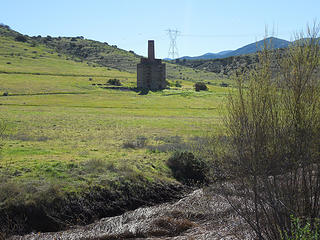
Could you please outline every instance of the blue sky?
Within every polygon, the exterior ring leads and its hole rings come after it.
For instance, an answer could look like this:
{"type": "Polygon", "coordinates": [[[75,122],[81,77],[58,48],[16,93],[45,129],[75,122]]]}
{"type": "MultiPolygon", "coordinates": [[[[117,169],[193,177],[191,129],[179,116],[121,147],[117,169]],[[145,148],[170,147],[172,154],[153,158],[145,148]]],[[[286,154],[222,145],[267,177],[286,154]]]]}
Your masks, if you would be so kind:
{"type": "Polygon", "coordinates": [[[169,38],[165,31],[167,29],[178,29],[181,33],[177,40],[179,56],[192,56],[201,55],[208,52],[217,52],[225,50],[233,50],[263,38],[266,26],[277,37],[290,40],[294,33],[305,28],[307,23],[313,23],[314,19],[320,20],[320,0],[271,0],[267,1],[249,0],[89,0],[54,0],[50,1],[42,0],[2,0],[1,6],[0,22],[8,25],[15,30],[28,35],[57,36],[82,36],[114,45],[127,50],[132,50],[141,55],[147,55],[147,39],[154,39],[156,47],[156,57],[163,58],[167,57],[169,48],[169,38]]]}

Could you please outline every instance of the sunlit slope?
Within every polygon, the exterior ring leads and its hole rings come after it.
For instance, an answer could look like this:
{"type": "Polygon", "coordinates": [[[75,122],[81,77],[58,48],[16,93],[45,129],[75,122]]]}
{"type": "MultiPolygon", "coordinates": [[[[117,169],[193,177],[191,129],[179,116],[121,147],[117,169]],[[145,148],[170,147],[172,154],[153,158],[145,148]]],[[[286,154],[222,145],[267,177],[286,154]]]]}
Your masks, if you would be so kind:
{"type": "Polygon", "coordinates": [[[118,78],[124,84],[131,85],[135,84],[136,75],[128,72],[120,72],[119,70],[103,67],[94,67],[90,66],[85,62],[70,60],[68,56],[59,54],[52,50],[42,45],[35,45],[28,43],[24,43],[15,41],[7,37],[0,36],[0,92],[8,92],[9,94],[24,93],[43,93],[66,92],[80,92],[97,89],[91,84],[98,83],[104,83],[111,78],[118,78]]]}
{"type": "MultiPolygon", "coordinates": [[[[38,36],[30,37],[26,35],[23,35],[9,28],[0,25],[0,35],[14,39],[17,37],[24,37],[26,41],[32,45],[40,45],[45,46],[49,49],[63,55],[67,55],[69,59],[81,60],[92,66],[102,66],[132,73],[136,73],[136,66],[141,57],[132,51],[127,51],[119,48],[115,45],[110,45],[106,42],[102,42],[86,39],[80,36],[76,37],[49,37],[51,36],[44,37],[38,36]]],[[[218,74],[206,71],[205,69],[201,70],[195,70],[189,67],[180,66],[171,62],[166,62],[167,66],[167,78],[169,81],[178,80],[185,80],[194,82],[199,80],[204,81],[208,81],[212,83],[221,78],[218,74]]],[[[147,45],[147,38],[146,43],[147,45]]]]}

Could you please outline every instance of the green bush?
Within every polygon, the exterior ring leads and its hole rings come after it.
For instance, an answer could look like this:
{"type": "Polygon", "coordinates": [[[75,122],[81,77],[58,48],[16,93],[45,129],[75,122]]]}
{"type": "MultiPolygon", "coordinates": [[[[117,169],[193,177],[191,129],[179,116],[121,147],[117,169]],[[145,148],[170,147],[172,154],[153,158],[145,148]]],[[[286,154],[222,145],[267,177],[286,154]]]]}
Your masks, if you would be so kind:
{"type": "Polygon", "coordinates": [[[208,89],[205,83],[203,82],[196,82],[194,85],[195,91],[202,91],[200,90],[204,91],[207,91],[208,89]]]}
{"type": "Polygon", "coordinates": [[[122,85],[120,81],[121,80],[114,78],[116,79],[109,79],[107,82],[107,84],[117,86],[121,86],[122,85]]]}
{"type": "Polygon", "coordinates": [[[281,232],[281,240],[315,240],[320,239],[320,236],[319,221],[317,218],[312,225],[308,222],[307,221],[304,225],[299,218],[295,218],[291,215],[291,231],[289,234],[287,231],[281,232]]]}
{"type": "Polygon", "coordinates": [[[176,152],[168,159],[167,164],[168,166],[171,170],[175,178],[183,183],[188,184],[205,183],[208,179],[207,180],[208,171],[209,167],[207,163],[201,159],[195,157],[193,153],[189,152],[176,152]]]}
{"type": "Polygon", "coordinates": [[[175,83],[175,87],[182,87],[181,82],[182,81],[176,81],[175,83]]]}

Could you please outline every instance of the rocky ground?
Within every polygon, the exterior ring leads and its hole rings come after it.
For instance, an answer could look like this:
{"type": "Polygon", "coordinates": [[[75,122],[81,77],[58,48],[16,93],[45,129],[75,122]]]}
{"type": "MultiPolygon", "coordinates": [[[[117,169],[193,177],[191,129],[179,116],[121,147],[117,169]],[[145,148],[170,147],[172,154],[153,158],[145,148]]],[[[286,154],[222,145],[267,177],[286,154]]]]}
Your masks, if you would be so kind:
{"type": "Polygon", "coordinates": [[[218,194],[208,193],[204,189],[200,189],[193,192],[180,200],[173,203],[167,203],[155,206],[140,208],[133,211],[127,212],[120,216],[104,218],[92,224],[85,226],[81,226],[65,231],[53,233],[35,233],[23,236],[13,236],[9,240],[25,240],[30,239],[39,240],[50,239],[54,240],[63,239],[73,240],[78,239],[87,240],[136,239],[173,239],[177,240],[206,239],[251,239],[248,228],[240,218],[235,213],[228,203],[218,194]]]}

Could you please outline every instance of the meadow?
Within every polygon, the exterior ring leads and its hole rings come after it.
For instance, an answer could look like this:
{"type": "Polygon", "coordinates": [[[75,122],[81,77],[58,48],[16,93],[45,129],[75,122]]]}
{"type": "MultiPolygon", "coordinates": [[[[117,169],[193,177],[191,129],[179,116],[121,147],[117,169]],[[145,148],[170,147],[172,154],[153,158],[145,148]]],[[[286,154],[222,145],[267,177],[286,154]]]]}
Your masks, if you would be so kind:
{"type": "MultiPolygon", "coordinates": [[[[0,51],[0,95],[0,116],[7,124],[6,138],[1,160],[1,172],[16,183],[38,182],[40,188],[33,191],[41,191],[40,185],[44,182],[61,182],[65,192],[81,192],[84,186],[101,185],[107,186],[110,181],[115,181],[119,176],[129,173],[139,175],[151,181],[161,180],[174,181],[166,162],[173,150],[213,131],[220,120],[227,89],[218,86],[222,79],[205,79],[206,73],[200,71],[199,76],[205,81],[212,81],[208,91],[198,92],[193,91],[193,83],[179,78],[169,77],[169,83],[180,79],[182,86],[142,95],[135,91],[103,88],[108,79],[117,78],[126,87],[136,87],[136,74],[105,67],[93,66],[87,62],[73,60],[69,57],[55,52],[42,45],[33,46],[2,37],[0,51]]],[[[169,70],[168,76],[173,75],[169,70]]],[[[11,201],[10,197],[6,200],[11,201]]]]}
{"type": "Polygon", "coordinates": [[[165,90],[142,95],[136,88],[136,73],[101,65],[56,51],[43,44],[31,42],[20,42],[9,36],[0,36],[0,127],[4,123],[6,130],[3,138],[0,142],[3,146],[0,152],[0,238],[13,234],[23,234],[33,231],[57,231],[75,224],[85,224],[106,216],[116,215],[143,205],[166,201],[177,197],[185,188],[176,180],[166,162],[175,151],[188,151],[217,129],[224,113],[224,104],[227,96],[232,88],[220,87],[221,82],[233,83],[228,79],[222,79],[211,73],[167,63],[167,79],[171,87],[165,90]],[[193,86],[196,81],[205,81],[210,90],[196,92],[193,86]],[[106,82],[111,79],[118,79],[122,85],[118,90],[106,82]]]}

